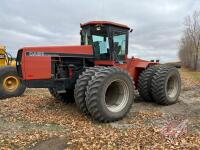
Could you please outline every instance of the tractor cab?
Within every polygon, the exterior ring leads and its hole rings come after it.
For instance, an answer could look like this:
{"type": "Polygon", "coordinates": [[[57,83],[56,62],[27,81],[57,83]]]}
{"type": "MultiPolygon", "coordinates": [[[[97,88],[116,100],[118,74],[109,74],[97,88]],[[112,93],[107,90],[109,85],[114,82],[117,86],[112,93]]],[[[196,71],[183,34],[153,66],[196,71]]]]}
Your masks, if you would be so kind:
{"type": "Polygon", "coordinates": [[[81,45],[92,45],[94,50],[95,60],[99,60],[103,61],[106,60],[115,61],[119,63],[123,63],[125,60],[126,56],[128,53],[128,37],[130,28],[128,26],[111,22],[101,21],[94,21],[83,24],[81,24],[81,45]]]}

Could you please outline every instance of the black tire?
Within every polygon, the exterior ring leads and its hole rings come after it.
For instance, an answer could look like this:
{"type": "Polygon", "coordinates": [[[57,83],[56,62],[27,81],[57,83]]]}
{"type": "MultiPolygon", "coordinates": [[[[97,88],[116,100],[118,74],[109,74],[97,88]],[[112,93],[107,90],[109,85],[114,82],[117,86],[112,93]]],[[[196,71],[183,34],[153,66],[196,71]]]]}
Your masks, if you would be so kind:
{"type": "Polygon", "coordinates": [[[152,82],[152,95],[157,104],[166,105],[168,105],[176,103],[180,94],[181,88],[181,80],[180,75],[177,69],[177,68],[170,66],[164,66],[160,67],[153,77],[152,82]]]}
{"type": "Polygon", "coordinates": [[[4,67],[0,68],[0,99],[3,99],[13,97],[21,96],[24,92],[26,88],[25,84],[24,83],[19,77],[17,73],[17,71],[15,67],[9,66],[4,67]],[[13,89],[11,88],[12,89],[7,88],[7,90],[4,85],[6,79],[9,78],[9,77],[13,79],[18,82],[18,86],[13,89]]]}
{"type": "Polygon", "coordinates": [[[86,95],[85,95],[87,88],[88,82],[92,79],[92,75],[93,77],[96,71],[97,72],[103,68],[104,68],[106,67],[96,66],[95,67],[91,67],[87,69],[81,74],[77,80],[75,85],[74,94],[75,102],[80,111],[86,114],[89,114],[89,112],[87,108],[85,99],[86,95]]]}
{"type": "Polygon", "coordinates": [[[158,69],[159,66],[157,65],[153,65],[146,69],[140,74],[138,82],[138,91],[140,95],[144,100],[148,102],[152,102],[154,101],[151,93],[151,85],[152,79],[155,73],[158,69]]]}
{"type": "Polygon", "coordinates": [[[73,103],[74,101],[74,94],[73,90],[66,90],[66,93],[58,93],[56,89],[54,88],[50,88],[48,89],[51,95],[56,99],[66,103],[73,103]]]}
{"type": "Polygon", "coordinates": [[[88,87],[87,85],[86,99],[86,103],[88,110],[93,118],[98,121],[101,122],[110,122],[118,120],[124,117],[128,112],[132,105],[134,97],[134,83],[132,79],[128,74],[127,72],[119,68],[115,67],[109,67],[111,68],[103,69],[95,74],[89,82],[88,87]],[[121,100],[120,104],[119,105],[119,101],[121,100]]]}

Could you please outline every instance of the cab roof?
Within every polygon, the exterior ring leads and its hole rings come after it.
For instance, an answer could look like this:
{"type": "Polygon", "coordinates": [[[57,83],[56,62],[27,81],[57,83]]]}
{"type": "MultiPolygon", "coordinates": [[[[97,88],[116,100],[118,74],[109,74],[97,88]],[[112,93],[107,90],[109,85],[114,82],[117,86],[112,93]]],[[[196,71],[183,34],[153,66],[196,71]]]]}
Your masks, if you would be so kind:
{"type": "Polygon", "coordinates": [[[110,25],[118,27],[124,28],[129,30],[130,28],[126,25],[121,24],[113,22],[107,21],[91,21],[83,24],[81,24],[81,28],[82,27],[89,25],[110,25]]]}

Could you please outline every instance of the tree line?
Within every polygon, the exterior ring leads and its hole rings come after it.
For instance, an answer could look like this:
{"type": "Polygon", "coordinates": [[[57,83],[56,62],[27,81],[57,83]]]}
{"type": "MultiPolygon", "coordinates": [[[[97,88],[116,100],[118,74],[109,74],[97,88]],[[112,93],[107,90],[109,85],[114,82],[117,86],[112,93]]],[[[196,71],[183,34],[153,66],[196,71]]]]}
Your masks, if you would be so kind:
{"type": "Polygon", "coordinates": [[[183,66],[190,68],[194,70],[199,70],[200,72],[200,11],[196,11],[191,15],[186,17],[184,23],[184,32],[180,42],[180,45],[179,56],[183,66]]]}

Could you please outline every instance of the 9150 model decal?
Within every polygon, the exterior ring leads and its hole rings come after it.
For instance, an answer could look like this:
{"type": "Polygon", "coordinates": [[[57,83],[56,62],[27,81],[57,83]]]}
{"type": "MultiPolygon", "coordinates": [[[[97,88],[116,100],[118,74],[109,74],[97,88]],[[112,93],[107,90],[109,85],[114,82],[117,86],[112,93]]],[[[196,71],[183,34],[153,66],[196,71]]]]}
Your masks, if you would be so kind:
{"type": "Polygon", "coordinates": [[[38,52],[26,52],[26,56],[60,56],[56,53],[52,53],[38,52]]]}
{"type": "Polygon", "coordinates": [[[79,54],[71,54],[61,53],[47,52],[32,52],[28,51],[30,52],[26,52],[26,56],[35,57],[39,56],[40,57],[44,56],[55,57],[80,57],[91,58],[95,57],[93,55],[79,54]]]}
{"type": "Polygon", "coordinates": [[[44,52],[27,52],[26,55],[29,56],[44,56],[44,52]]]}

